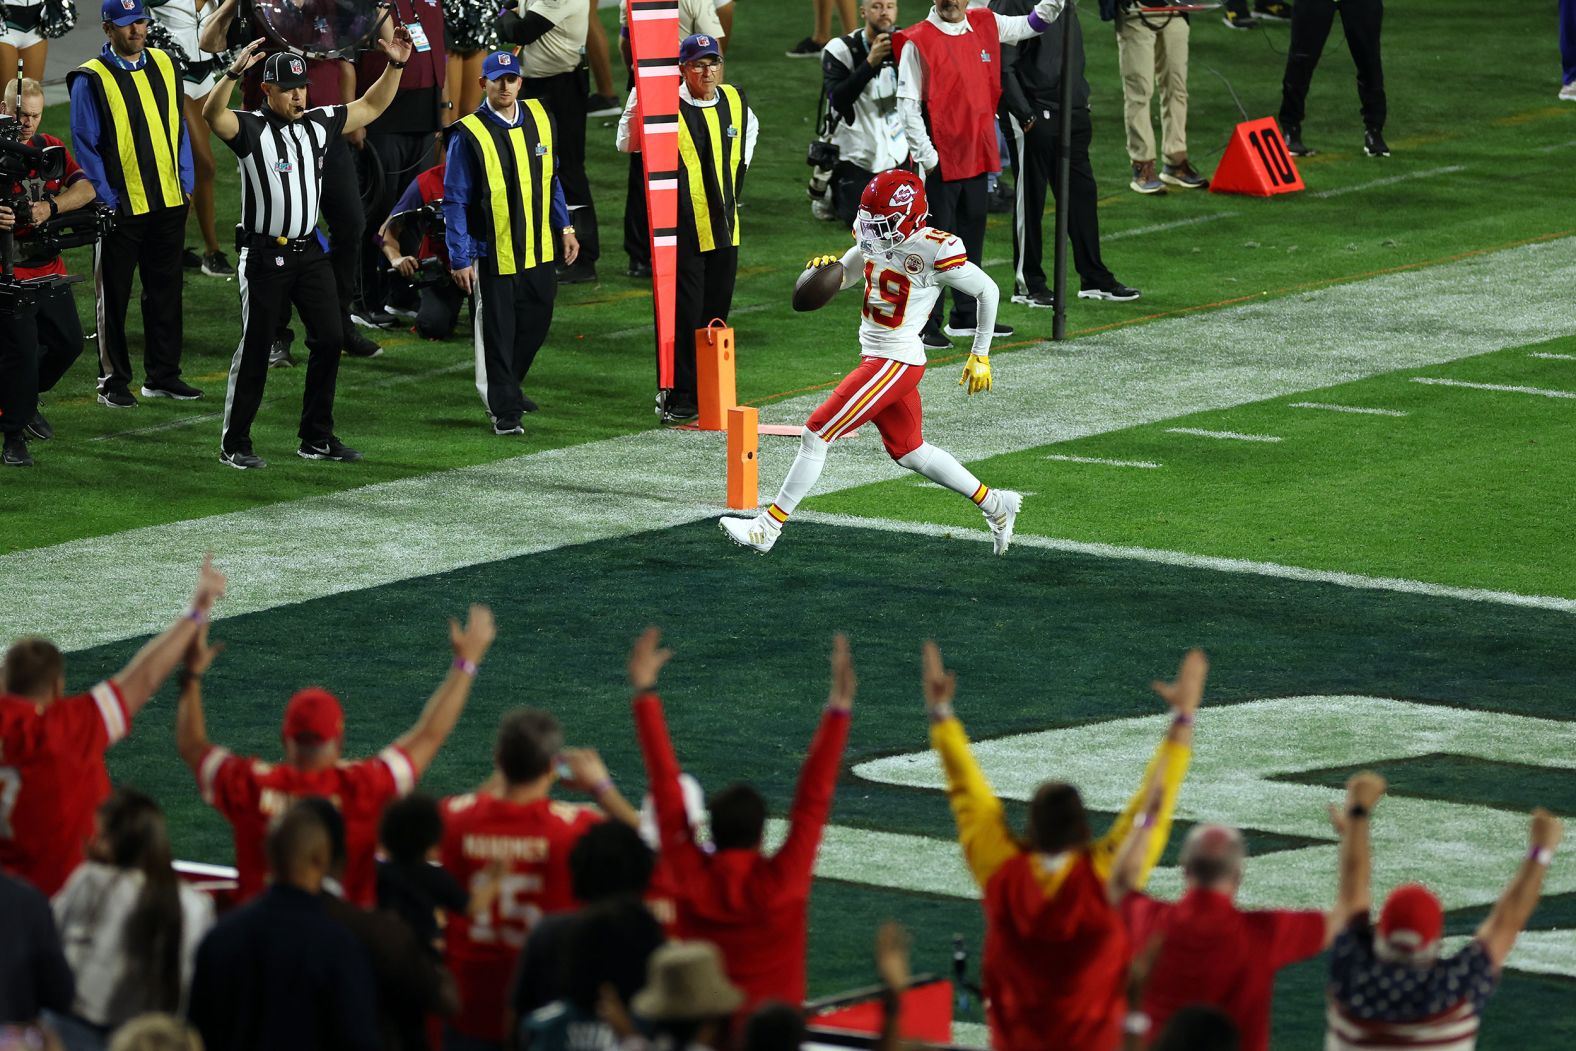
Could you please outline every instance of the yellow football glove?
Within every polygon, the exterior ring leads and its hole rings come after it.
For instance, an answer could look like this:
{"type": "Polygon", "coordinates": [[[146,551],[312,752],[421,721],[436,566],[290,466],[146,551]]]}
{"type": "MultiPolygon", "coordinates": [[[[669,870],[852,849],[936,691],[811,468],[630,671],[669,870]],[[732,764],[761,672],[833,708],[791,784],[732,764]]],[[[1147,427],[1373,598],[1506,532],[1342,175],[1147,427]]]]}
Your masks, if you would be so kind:
{"type": "Polygon", "coordinates": [[[811,259],[805,264],[805,269],[815,269],[825,265],[839,261],[840,257],[828,254],[822,254],[811,259]]]}
{"type": "Polygon", "coordinates": [[[970,354],[958,384],[965,386],[970,396],[982,391],[989,391],[992,387],[991,367],[988,355],[971,354],[970,354]]]}

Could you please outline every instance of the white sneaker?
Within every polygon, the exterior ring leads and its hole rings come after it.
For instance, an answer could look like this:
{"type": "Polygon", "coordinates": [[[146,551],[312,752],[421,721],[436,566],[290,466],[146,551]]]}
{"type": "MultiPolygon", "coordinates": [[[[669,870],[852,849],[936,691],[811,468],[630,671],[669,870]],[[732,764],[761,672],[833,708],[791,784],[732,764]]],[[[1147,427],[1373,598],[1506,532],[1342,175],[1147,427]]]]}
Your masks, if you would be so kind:
{"type": "Polygon", "coordinates": [[[1557,98],[1561,101],[1576,101],[1576,80],[1571,83],[1564,85],[1559,92],[1557,98]]]}
{"type": "Polygon", "coordinates": [[[770,551],[781,532],[781,527],[767,513],[763,512],[754,518],[723,517],[719,521],[722,531],[737,544],[764,554],[770,551]]]}
{"type": "Polygon", "coordinates": [[[984,513],[991,532],[995,554],[999,556],[1005,554],[1008,550],[1013,536],[1015,521],[1023,502],[1022,495],[1014,491],[996,490],[995,495],[1001,498],[1000,509],[995,515],[984,513]]]}

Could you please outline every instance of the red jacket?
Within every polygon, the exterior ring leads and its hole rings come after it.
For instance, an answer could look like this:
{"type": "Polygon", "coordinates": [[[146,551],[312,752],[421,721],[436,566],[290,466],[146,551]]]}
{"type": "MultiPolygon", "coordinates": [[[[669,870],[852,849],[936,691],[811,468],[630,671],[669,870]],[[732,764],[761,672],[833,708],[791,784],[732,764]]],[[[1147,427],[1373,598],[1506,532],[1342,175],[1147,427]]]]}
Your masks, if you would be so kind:
{"type": "Polygon", "coordinates": [[[958,181],[1001,169],[995,118],[1001,94],[1001,51],[996,16],[989,8],[972,8],[966,13],[973,31],[948,35],[926,19],[894,35],[894,58],[900,57],[903,46],[918,47],[925,63],[924,104],[931,139],[939,159],[938,167],[944,181],[958,181]],[[932,104],[932,100],[944,100],[942,105],[932,104]]]}
{"type": "Polygon", "coordinates": [[[714,942],[721,950],[729,979],[747,993],[747,1007],[772,999],[800,1005],[805,998],[806,912],[814,863],[823,827],[828,819],[849,725],[847,711],[826,710],[802,770],[791,809],[789,833],[779,850],[769,857],[756,849],[729,849],[710,853],[695,842],[683,805],[678,763],[671,744],[659,698],[649,692],[634,699],[634,714],[661,835],[661,853],[676,878],[679,935],[714,942]]]}

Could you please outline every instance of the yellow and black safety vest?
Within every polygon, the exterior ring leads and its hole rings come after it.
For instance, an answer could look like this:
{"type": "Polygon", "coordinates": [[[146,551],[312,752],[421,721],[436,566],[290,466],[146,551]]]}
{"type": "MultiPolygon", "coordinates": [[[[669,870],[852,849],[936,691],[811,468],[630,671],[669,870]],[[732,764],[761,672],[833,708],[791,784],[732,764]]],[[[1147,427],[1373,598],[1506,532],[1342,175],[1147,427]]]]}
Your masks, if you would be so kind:
{"type": "Polygon", "coordinates": [[[98,146],[107,181],[117,189],[123,208],[135,216],[182,205],[185,199],[180,179],[181,106],[184,97],[175,65],[162,50],[147,47],[145,63],[137,70],[128,70],[100,56],[87,61],[68,75],[68,86],[78,77],[87,77],[97,103],[101,136],[98,146]]]}
{"type": "Polygon", "coordinates": [[[468,208],[469,234],[474,241],[490,242],[492,262],[498,275],[508,275],[554,261],[556,241],[551,220],[552,184],[555,169],[554,130],[549,113],[539,100],[517,99],[525,115],[518,126],[508,129],[477,111],[460,120],[482,177],[475,185],[468,208]]]}
{"type": "Polygon", "coordinates": [[[693,234],[699,251],[706,253],[721,245],[739,245],[737,194],[744,162],[744,148],[749,110],[742,91],[730,85],[719,85],[717,105],[699,106],[681,101],[678,139],[680,165],[679,216],[681,229],[693,234]]]}

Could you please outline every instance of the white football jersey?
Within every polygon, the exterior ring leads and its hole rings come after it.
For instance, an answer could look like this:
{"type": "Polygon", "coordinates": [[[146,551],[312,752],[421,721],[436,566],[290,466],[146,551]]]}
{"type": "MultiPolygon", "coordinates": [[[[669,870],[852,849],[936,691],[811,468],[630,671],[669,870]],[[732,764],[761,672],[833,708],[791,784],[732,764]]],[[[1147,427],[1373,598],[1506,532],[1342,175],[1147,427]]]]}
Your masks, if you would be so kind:
{"type": "MultiPolygon", "coordinates": [[[[841,259],[845,270],[844,289],[862,284],[864,292],[859,333],[862,355],[924,366],[927,353],[920,337],[943,284],[967,295],[981,295],[980,284],[995,286],[969,261],[961,238],[946,231],[925,227],[901,244],[887,251],[867,255],[856,243],[841,259]]],[[[987,335],[984,352],[989,352],[987,335]]]]}

